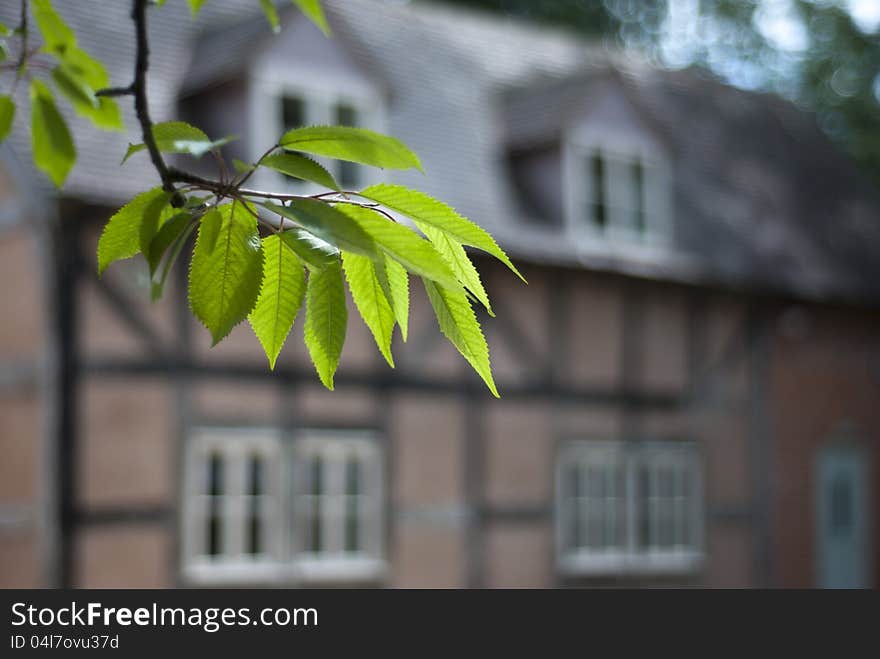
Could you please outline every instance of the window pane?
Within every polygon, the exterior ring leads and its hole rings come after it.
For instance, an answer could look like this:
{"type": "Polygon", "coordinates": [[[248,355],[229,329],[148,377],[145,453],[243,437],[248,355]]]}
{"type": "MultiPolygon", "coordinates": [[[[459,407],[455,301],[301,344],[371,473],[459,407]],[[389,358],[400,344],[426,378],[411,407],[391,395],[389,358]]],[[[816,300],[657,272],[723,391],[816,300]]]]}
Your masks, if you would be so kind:
{"type": "Polygon", "coordinates": [[[645,219],[644,196],[644,168],[641,159],[637,158],[631,165],[631,172],[633,203],[632,205],[634,216],[633,226],[639,234],[644,233],[646,226],[645,219]]]}
{"type": "Polygon", "coordinates": [[[210,556],[218,556],[223,552],[222,544],[223,527],[222,514],[222,502],[224,471],[224,464],[222,458],[219,454],[215,453],[210,456],[208,463],[208,480],[209,504],[206,545],[206,553],[210,556]]]}
{"type": "MultiPolygon", "coordinates": [[[[350,188],[359,186],[359,173],[360,169],[357,164],[345,161],[337,161],[339,183],[344,188],[350,188]]],[[[359,118],[357,110],[353,105],[343,103],[336,106],[336,121],[339,125],[356,127],[359,126],[359,118]]]]}
{"type": "Polygon", "coordinates": [[[588,165],[589,183],[589,190],[591,190],[590,219],[597,228],[604,229],[607,222],[607,214],[605,184],[605,161],[601,153],[597,151],[590,156],[588,165]]]}
{"type": "Polygon", "coordinates": [[[247,535],[245,552],[252,555],[256,555],[262,553],[262,521],[260,512],[261,498],[264,493],[263,461],[256,455],[252,455],[249,460],[248,469],[248,494],[250,495],[248,503],[247,535]]]}
{"type": "Polygon", "coordinates": [[[303,126],[306,120],[305,115],[305,105],[302,98],[293,96],[284,96],[281,100],[281,109],[283,129],[284,131],[303,126]]]}
{"type": "Polygon", "coordinates": [[[358,551],[360,547],[359,517],[360,495],[362,491],[361,475],[361,466],[355,458],[351,457],[346,461],[345,474],[346,489],[345,530],[345,551],[358,551]]]}
{"type": "Polygon", "coordinates": [[[315,553],[322,551],[322,518],[321,520],[322,506],[324,467],[323,462],[320,456],[313,456],[311,464],[311,477],[310,481],[311,487],[311,503],[310,518],[311,520],[309,532],[310,538],[310,550],[315,553]]]}

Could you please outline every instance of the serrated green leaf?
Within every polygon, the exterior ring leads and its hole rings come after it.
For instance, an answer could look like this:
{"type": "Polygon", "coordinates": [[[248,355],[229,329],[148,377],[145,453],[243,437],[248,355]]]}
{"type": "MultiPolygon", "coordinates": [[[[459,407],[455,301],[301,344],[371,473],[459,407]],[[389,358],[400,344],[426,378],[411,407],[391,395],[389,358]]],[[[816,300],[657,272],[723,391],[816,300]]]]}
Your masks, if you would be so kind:
{"type": "Polygon", "coordinates": [[[187,0],[188,5],[190,9],[192,17],[195,17],[198,13],[202,6],[206,0],[187,0]]]}
{"type": "Polygon", "coordinates": [[[344,343],[347,325],[347,309],[341,267],[338,263],[319,270],[312,270],[309,274],[306,297],[306,318],[304,328],[304,341],[317,372],[324,386],[333,391],[334,386],[334,377],[344,343]]]}
{"type": "Polygon", "coordinates": [[[277,33],[280,29],[280,23],[278,13],[273,1],[274,0],[260,0],[260,4],[263,12],[272,29],[273,32],[277,33]]]}
{"type": "Polygon", "coordinates": [[[165,252],[175,241],[181,233],[183,233],[193,220],[193,216],[189,213],[185,212],[178,212],[162,224],[152,240],[146,253],[151,277],[153,276],[157,269],[165,252]]]}
{"type": "Polygon", "coordinates": [[[400,328],[403,341],[407,341],[410,299],[409,294],[409,276],[405,268],[392,258],[386,255],[384,262],[384,269],[386,277],[388,298],[392,308],[396,321],[400,328]]]}
{"type": "Polygon", "coordinates": [[[189,298],[192,311],[211,333],[214,346],[220,341],[240,322],[246,318],[255,305],[260,292],[263,270],[263,257],[256,219],[246,211],[239,201],[218,208],[222,222],[215,244],[210,247],[202,238],[202,225],[193,252],[189,275],[189,298]]]}
{"type": "Polygon", "coordinates": [[[292,327],[305,295],[306,285],[304,266],[278,235],[271,235],[263,239],[264,267],[263,281],[259,297],[255,306],[248,316],[249,323],[262,346],[270,363],[270,368],[274,369],[277,358],[292,327]]]}
{"type": "Polygon", "coordinates": [[[168,249],[164,259],[160,275],[157,279],[154,275],[151,281],[151,299],[154,301],[158,300],[162,295],[167,278],[173,265],[196,226],[195,222],[188,222],[181,233],[176,236],[168,249]]]}
{"type": "Polygon", "coordinates": [[[16,107],[14,101],[8,96],[0,96],[0,144],[4,141],[11,131],[12,126],[15,114],[16,107]]]}
{"type": "Polygon", "coordinates": [[[32,154],[36,166],[46,174],[58,188],[62,186],[76,159],[76,150],[70,133],[65,121],[56,106],[50,89],[43,82],[32,78],[30,88],[32,154]]]}
{"type": "Polygon", "coordinates": [[[41,34],[45,43],[46,50],[57,54],[63,54],[68,48],[76,47],[76,39],[74,33],[52,6],[51,0],[32,0],[32,10],[41,34]]]}
{"type": "MultiPolygon", "coordinates": [[[[381,353],[388,363],[393,368],[394,364],[391,352],[391,344],[395,320],[394,312],[380,282],[375,262],[368,257],[343,251],[342,256],[343,267],[353,300],[364,321],[370,330],[381,353]]],[[[380,266],[385,267],[383,259],[380,266]]]]}
{"type": "Polygon", "coordinates": [[[328,36],[332,33],[328,24],[321,5],[320,0],[292,0],[293,3],[314,23],[328,36]]]}
{"type": "Polygon", "coordinates": [[[440,327],[442,333],[448,338],[484,381],[495,397],[499,396],[491,371],[488,347],[477,319],[465,293],[444,288],[429,280],[423,278],[423,282],[440,327]]]}
{"type": "Polygon", "coordinates": [[[383,135],[367,129],[344,126],[313,126],[292,129],[285,134],[278,143],[284,148],[381,168],[394,169],[405,169],[416,168],[423,171],[418,157],[400,141],[395,138],[383,135]]]}
{"type": "Polygon", "coordinates": [[[223,224],[223,216],[216,208],[212,208],[204,214],[200,221],[199,235],[204,249],[208,251],[213,251],[220,233],[220,230],[223,224]]]}
{"type": "Polygon", "coordinates": [[[326,203],[306,198],[292,200],[286,207],[264,201],[263,206],[274,213],[291,220],[323,240],[338,248],[363,254],[375,258],[378,253],[376,244],[369,234],[352,218],[326,203]]]}
{"type": "Polygon", "coordinates": [[[457,279],[465,286],[484,307],[490,315],[494,316],[487,294],[477,271],[461,244],[450,238],[447,234],[433,226],[422,222],[415,222],[416,226],[425,234],[443,258],[450,266],[457,279]]]}
{"type": "Polygon", "coordinates": [[[331,173],[318,163],[304,156],[293,153],[281,153],[268,156],[261,161],[261,165],[295,178],[316,183],[327,188],[339,191],[340,187],[331,173]]]}
{"type": "Polygon", "coordinates": [[[280,235],[286,246],[290,249],[311,269],[322,269],[339,263],[340,251],[332,245],[303,229],[293,229],[282,232],[280,235]]]}
{"type": "MultiPolygon", "coordinates": [[[[172,121],[153,125],[153,135],[160,151],[164,153],[173,153],[188,154],[195,157],[199,157],[238,138],[235,136],[229,136],[216,140],[212,140],[201,130],[184,122],[172,121]]],[[[140,143],[138,144],[130,144],[122,162],[124,163],[133,154],[146,149],[146,144],[140,143]]]]}
{"type": "Polygon", "coordinates": [[[409,217],[421,225],[431,226],[445,233],[448,237],[462,245],[466,245],[478,248],[496,257],[524,281],[525,280],[488,232],[465,218],[448,205],[424,193],[401,186],[388,184],[378,184],[365,189],[359,194],[382,205],[391,210],[409,217]]]}
{"type": "Polygon", "coordinates": [[[113,215],[105,227],[99,240],[97,252],[99,276],[113,262],[133,256],[141,252],[141,230],[144,222],[157,223],[159,215],[167,203],[169,196],[161,187],[157,187],[136,196],[113,215]]]}
{"type": "Polygon", "coordinates": [[[382,251],[395,259],[411,271],[434,280],[449,288],[455,288],[459,285],[451,269],[433,246],[410,229],[393,221],[373,210],[355,205],[341,204],[335,207],[359,224],[372,238],[382,251]]]}

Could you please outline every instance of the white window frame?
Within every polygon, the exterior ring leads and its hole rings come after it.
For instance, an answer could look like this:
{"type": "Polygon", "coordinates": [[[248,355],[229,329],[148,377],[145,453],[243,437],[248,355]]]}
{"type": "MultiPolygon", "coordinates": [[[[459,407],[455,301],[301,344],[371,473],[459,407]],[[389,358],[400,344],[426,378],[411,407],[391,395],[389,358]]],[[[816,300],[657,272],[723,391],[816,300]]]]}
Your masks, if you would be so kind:
{"type": "MultiPolygon", "coordinates": [[[[386,128],[387,120],[382,96],[375,87],[363,78],[335,73],[327,74],[293,63],[283,67],[270,60],[256,63],[250,77],[248,89],[249,145],[251,162],[257,161],[267,148],[281,137],[285,129],[281,112],[282,99],[288,95],[302,99],[305,117],[304,125],[331,125],[336,123],[333,111],[340,104],[351,105],[358,114],[359,126],[383,133],[387,132],[386,128]]],[[[324,190],[312,182],[298,182],[266,168],[259,168],[252,178],[254,186],[262,189],[285,190],[301,194],[311,194],[324,190]]],[[[360,188],[384,181],[382,170],[359,165],[360,188]]],[[[336,176],[332,160],[307,154],[329,169],[336,176]]]]}
{"type": "MultiPolygon", "coordinates": [[[[558,455],[556,477],[556,531],[557,565],[563,574],[586,576],[690,573],[699,569],[704,558],[702,464],[696,445],[692,442],[673,441],[628,443],[616,441],[576,440],[563,445],[558,455]],[[567,543],[568,525],[573,516],[583,512],[573,508],[572,500],[567,493],[569,471],[574,464],[586,465],[595,469],[610,465],[623,469],[624,494],[615,493],[618,498],[622,498],[623,541],[617,548],[605,546],[594,550],[587,547],[570,548],[567,543]],[[641,550],[638,546],[639,502],[637,480],[640,468],[647,463],[657,466],[669,466],[689,470],[691,477],[690,509],[686,511],[693,540],[689,545],[660,549],[641,550]]],[[[659,523],[656,515],[651,521],[655,527],[659,523]]],[[[673,505],[685,505],[680,500],[673,505]]],[[[652,534],[656,537],[657,527],[652,534]]]]}
{"type": "Polygon", "coordinates": [[[671,172],[670,161],[657,145],[640,136],[587,122],[566,133],[563,142],[563,178],[566,234],[585,253],[596,252],[651,257],[668,253],[674,241],[672,218],[671,172]],[[626,188],[630,181],[611,174],[609,164],[637,161],[642,164],[642,206],[644,214],[644,229],[639,230],[627,225],[627,219],[622,216],[632,197],[626,188]],[[596,227],[586,212],[594,197],[591,187],[592,179],[588,161],[595,152],[605,155],[604,195],[606,211],[605,228],[596,227]]]}
{"type": "MultiPolygon", "coordinates": [[[[383,450],[376,432],[354,430],[302,430],[287,442],[278,429],[245,427],[230,428],[198,427],[190,433],[185,446],[180,528],[182,575],[187,582],[206,585],[265,584],[283,584],[368,581],[382,579],[388,567],[384,558],[385,507],[383,450]],[[360,536],[365,542],[365,550],[357,555],[339,551],[310,555],[301,544],[302,530],[301,504],[303,491],[296,483],[305,481],[305,460],[316,453],[331,459],[355,455],[362,459],[362,478],[366,478],[360,536]],[[246,528],[245,499],[247,458],[257,452],[264,459],[263,554],[254,556],[243,552],[246,528]],[[223,544],[226,549],[220,557],[210,557],[206,550],[206,502],[208,457],[215,452],[224,456],[223,544]]],[[[339,468],[333,477],[338,481],[339,468]]]]}

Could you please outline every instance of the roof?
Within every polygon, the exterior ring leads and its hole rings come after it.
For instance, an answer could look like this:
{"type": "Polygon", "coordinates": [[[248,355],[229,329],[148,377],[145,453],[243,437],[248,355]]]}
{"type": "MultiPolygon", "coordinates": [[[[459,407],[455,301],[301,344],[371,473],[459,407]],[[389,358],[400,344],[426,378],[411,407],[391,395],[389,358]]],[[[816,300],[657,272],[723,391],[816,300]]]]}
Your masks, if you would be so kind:
{"type": "MultiPolygon", "coordinates": [[[[427,173],[393,173],[389,178],[440,197],[493,232],[503,246],[520,259],[613,270],[644,276],[719,284],[746,284],[809,296],[880,300],[880,223],[876,196],[859,178],[851,163],[835,151],[810,116],[773,97],[736,90],[690,72],[663,72],[620,54],[611,54],[564,32],[481,13],[438,5],[387,0],[324,0],[336,41],[359,66],[382,81],[390,93],[389,131],[411,145],[422,157],[427,173]],[[505,167],[512,136],[557,139],[568,104],[587,102],[593,82],[613,76],[638,112],[674,153],[677,230],[683,250],[660,264],[584,255],[551,233],[528,224],[505,167]]],[[[174,118],[176,101],[186,80],[187,91],[244,73],[255,54],[274,42],[253,0],[211,0],[193,23],[183,2],[172,2],[151,12],[151,110],[156,121],[174,118]]],[[[152,185],[156,178],[146,158],[134,158],[118,167],[128,141],[138,140],[131,104],[122,102],[128,134],[102,134],[73,119],[80,158],[64,193],[114,203],[152,185]]],[[[131,26],[127,2],[104,0],[59,7],[89,51],[108,64],[113,85],[130,82],[133,59],[132,42],[119,36],[131,26]]],[[[14,7],[1,6],[0,21],[15,24],[14,7]]],[[[24,148],[28,135],[19,128],[12,148],[24,148]]]]}

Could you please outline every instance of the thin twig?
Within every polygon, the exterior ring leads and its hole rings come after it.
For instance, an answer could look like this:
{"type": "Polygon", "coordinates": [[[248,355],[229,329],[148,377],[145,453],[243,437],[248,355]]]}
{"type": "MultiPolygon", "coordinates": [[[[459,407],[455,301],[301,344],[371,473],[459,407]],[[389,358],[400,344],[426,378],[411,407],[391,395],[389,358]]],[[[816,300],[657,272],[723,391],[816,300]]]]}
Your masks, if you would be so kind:
{"type": "Polygon", "coordinates": [[[136,94],[132,86],[127,87],[114,87],[98,90],[94,93],[96,97],[117,97],[136,94]]]}

